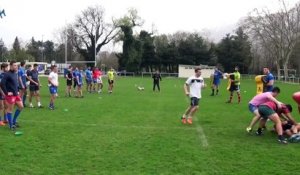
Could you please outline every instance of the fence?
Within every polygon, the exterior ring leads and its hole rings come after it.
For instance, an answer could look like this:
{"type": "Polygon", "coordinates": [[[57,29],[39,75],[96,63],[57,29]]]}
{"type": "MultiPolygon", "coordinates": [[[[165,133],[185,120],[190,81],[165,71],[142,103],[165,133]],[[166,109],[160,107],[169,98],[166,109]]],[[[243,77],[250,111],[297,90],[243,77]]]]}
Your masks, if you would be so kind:
{"type": "MultiPolygon", "coordinates": [[[[170,77],[174,78],[178,78],[178,73],[160,73],[161,77],[165,77],[170,78],[170,77]]],[[[147,77],[152,77],[152,73],[153,74],[156,72],[150,73],[152,72],[142,72],[142,78],[147,77]]]]}

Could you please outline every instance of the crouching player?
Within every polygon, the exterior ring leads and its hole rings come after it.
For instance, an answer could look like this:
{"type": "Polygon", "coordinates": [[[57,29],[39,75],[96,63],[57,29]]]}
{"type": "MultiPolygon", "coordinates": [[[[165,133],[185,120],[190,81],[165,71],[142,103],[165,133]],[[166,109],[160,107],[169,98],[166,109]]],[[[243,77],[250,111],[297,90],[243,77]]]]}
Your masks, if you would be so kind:
{"type": "Polygon", "coordinates": [[[50,101],[49,108],[50,110],[54,110],[54,102],[57,96],[58,89],[57,89],[59,84],[58,81],[58,73],[57,75],[58,70],[56,65],[53,65],[51,68],[51,72],[48,77],[48,83],[50,84],[48,84],[51,97],[50,95],[50,101]]]}
{"type": "Polygon", "coordinates": [[[292,110],[292,109],[291,105],[287,104],[282,104],[280,108],[277,106],[275,102],[271,101],[261,104],[258,108],[258,111],[262,119],[261,121],[260,119],[260,125],[256,133],[257,135],[261,135],[262,133],[262,128],[264,127],[267,120],[268,119],[269,119],[275,124],[277,135],[278,133],[278,141],[281,143],[287,143],[287,140],[284,138],[283,133],[282,123],[280,119],[280,116],[283,115],[290,121],[294,124],[296,124],[295,120],[294,119],[291,114],[292,110]]]}
{"type": "Polygon", "coordinates": [[[258,106],[269,101],[272,101],[276,103],[279,108],[280,108],[282,103],[277,100],[276,99],[276,98],[280,92],[280,90],[278,87],[274,87],[272,91],[273,92],[267,92],[259,94],[252,98],[252,99],[249,103],[249,108],[250,112],[254,114],[254,116],[251,122],[247,128],[246,129],[247,132],[251,132],[253,127],[258,121],[260,118],[260,116],[258,110],[258,106]]]}

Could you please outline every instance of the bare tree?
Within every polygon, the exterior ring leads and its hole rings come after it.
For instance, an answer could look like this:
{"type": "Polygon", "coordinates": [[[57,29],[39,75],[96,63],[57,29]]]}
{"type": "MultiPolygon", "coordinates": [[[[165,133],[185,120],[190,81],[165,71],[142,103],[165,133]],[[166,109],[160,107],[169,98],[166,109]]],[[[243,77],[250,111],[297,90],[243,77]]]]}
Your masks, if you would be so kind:
{"type": "Polygon", "coordinates": [[[280,4],[280,9],[275,13],[271,13],[268,9],[264,9],[260,10],[256,9],[245,19],[243,25],[249,35],[252,36],[253,40],[259,40],[262,47],[267,51],[269,56],[274,57],[275,63],[276,64],[278,77],[280,77],[280,71],[281,65],[283,65],[285,77],[289,76],[288,75],[288,64],[292,53],[294,49],[300,34],[300,6],[298,2],[294,7],[289,9],[286,5],[285,0],[279,0],[280,4]]]}
{"type": "Polygon", "coordinates": [[[86,61],[95,61],[95,57],[100,51],[102,47],[107,44],[116,37],[119,31],[113,23],[106,23],[104,20],[104,9],[100,6],[93,7],[88,7],[86,10],[82,11],[82,14],[77,16],[75,22],[72,26],[72,30],[68,30],[68,36],[72,38],[72,41],[78,52],[84,57],[86,61]]]}

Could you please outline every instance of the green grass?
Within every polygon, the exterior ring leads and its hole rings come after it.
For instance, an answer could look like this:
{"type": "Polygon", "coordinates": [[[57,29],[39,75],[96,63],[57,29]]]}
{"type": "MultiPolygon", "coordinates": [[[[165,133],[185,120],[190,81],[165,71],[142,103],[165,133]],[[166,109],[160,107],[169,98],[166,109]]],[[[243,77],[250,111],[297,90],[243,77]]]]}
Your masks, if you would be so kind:
{"type": "MultiPolygon", "coordinates": [[[[56,103],[56,110],[25,108],[20,117],[22,136],[15,136],[5,127],[0,128],[1,174],[89,174],[189,174],[290,174],[299,167],[299,144],[279,145],[276,140],[276,135],[267,131],[264,136],[258,137],[253,134],[246,134],[245,129],[252,117],[247,106],[248,102],[255,94],[255,87],[254,80],[243,80],[241,85],[242,91],[242,104],[225,104],[229,94],[225,89],[226,81],[222,83],[220,96],[210,97],[210,88],[203,90],[200,109],[196,115],[198,120],[191,126],[180,124],[180,118],[189,103],[183,92],[184,79],[166,78],[161,81],[162,93],[153,93],[151,89],[152,83],[151,78],[126,78],[118,77],[113,94],[107,94],[107,83],[102,94],[85,94],[85,98],[81,99],[69,98],[64,97],[65,81],[61,78],[60,96],[56,103]],[[203,129],[208,145],[204,145],[199,128],[203,129]],[[145,92],[137,91],[135,85],[145,85],[145,92]]],[[[294,116],[299,122],[299,115],[296,111],[296,106],[291,97],[292,93],[299,90],[299,85],[277,84],[283,90],[278,99],[284,102],[293,104],[295,109],[294,116]]],[[[42,87],[42,105],[47,106],[49,102],[48,88],[42,87]]],[[[42,83],[46,86],[46,78],[42,83]]],[[[269,122],[269,128],[273,125],[269,122]]]]}

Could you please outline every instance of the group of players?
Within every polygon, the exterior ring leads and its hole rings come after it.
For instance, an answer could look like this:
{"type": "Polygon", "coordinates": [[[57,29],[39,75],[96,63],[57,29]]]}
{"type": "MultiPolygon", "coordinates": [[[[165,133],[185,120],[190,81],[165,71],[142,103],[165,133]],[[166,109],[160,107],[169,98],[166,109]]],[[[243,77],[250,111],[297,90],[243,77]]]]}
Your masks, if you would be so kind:
{"type": "MultiPolygon", "coordinates": [[[[103,84],[102,77],[103,75],[102,70],[96,67],[93,68],[89,67],[85,70],[83,72],[82,68],[78,69],[78,67],[74,67],[70,66],[69,67],[64,74],[64,76],[66,79],[66,86],[67,84],[65,95],[67,97],[71,97],[73,87],[73,92],[74,97],[79,98],[83,98],[83,93],[82,88],[84,84],[83,78],[85,79],[86,87],[86,91],[90,93],[100,93],[102,92],[103,84]]],[[[114,81],[116,73],[112,67],[107,73],[108,81],[108,93],[113,93],[114,81]]]]}
{"type": "MultiPolygon", "coordinates": [[[[250,112],[254,114],[254,116],[248,127],[246,129],[247,132],[251,132],[255,124],[259,122],[259,126],[256,132],[256,135],[262,135],[263,131],[266,127],[266,123],[269,119],[274,123],[274,129],[278,136],[278,143],[289,143],[285,136],[288,136],[290,142],[296,142],[300,141],[300,124],[295,121],[291,114],[292,110],[292,106],[288,104],[284,104],[276,99],[280,92],[280,87],[274,87],[274,77],[268,68],[264,68],[263,71],[265,75],[263,78],[264,86],[264,92],[253,97],[250,101],[248,106],[250,112]]],[[[186,110],[181,118],[182,124],[192,124],[192,119],[195,113],[198,109],[199,103],[201,96],[201,89],[206,87],[204,80],[201,76],[201,69],[196,67],[195,71],[195,75],[188,78],[184,85],[184,91],[186,95],[190,97],[191,101],[190,106],[186,110]]],[[[211,85],[212,91],[211,96],[218,95],[219,91],[220,79],[224,77],[229,78],[227,90],[231,93],[228,101],[225,103],[232,103],[234,91],[236,91],[238,96],[238,103],[242,102],[241,101],[240,86],[240,74],[238,71],[238,67],[235,67],[235,71],[230,74],[223,73],[216,68],[213,75],[212,74],[211,85]]],[[[293,94],[293,99],[297,102],[300,113],[300,92],[293,94]]]]}
{"type": "MultiPolygon", "coordinates": [[[[21,62],[19,66],[16,61],[11,61],[9,64],[5,63],[1,63],[0,82],[0,127],[8,124],[9,128],[14,131],[19,125],[17,121],[18,118],[25,105],[27,94],[27,89],[29,89],[29,107],[33,108],[32,98],[35,97],[37,102],[37,108],[43,108],[40,99],[40,95],[39,91],[41,86],[42,86],[40,82],[39,77],[38,65],[34,63],[33,68],[29,64],[27,71],[25,68],[26,62],[21,62]],[[13,111],[15,106],[17,107],[13,115],[13,111]]],[[[84,77],[87,85],[87,91],[91,93],[97,90],[100,94],[103,87],[102,78],[101,80],[102,72],[97,68],[93,68],[93,71],[89,68],[84,71],[84,72],[70,66],[68,70],[65,74],[66,81],[67,87],[66,92],[66,96],[71,96],[72,86],[73,85],[75,97],[83,97],[82,91],[83,81],[84,77]]],[[[50,96],[49,109],[54,111],[55,107],[55,100],[58,95],[58,88],[59,84],[58,77],[58,69],[56,65],[51,65],[51,71],[48,77],[48,85],[50,96]]],[[[108,88],[108,92],[112,93],[114,83],[115,71],[111,68],[107,73],[108,81],[109,85],[108,88]]]]}

